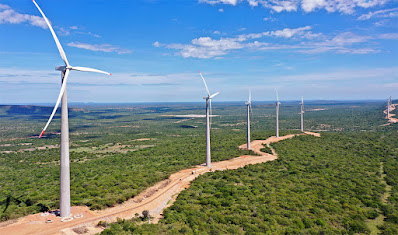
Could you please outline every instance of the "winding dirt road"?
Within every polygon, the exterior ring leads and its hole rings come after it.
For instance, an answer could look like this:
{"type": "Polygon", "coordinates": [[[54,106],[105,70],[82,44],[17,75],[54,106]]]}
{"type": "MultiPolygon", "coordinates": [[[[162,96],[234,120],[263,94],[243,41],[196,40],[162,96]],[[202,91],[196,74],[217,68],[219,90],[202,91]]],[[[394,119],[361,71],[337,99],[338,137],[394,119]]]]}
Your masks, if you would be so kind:
{"type": "MultiPolygon", "coordinates": [[[[388,119],[388,123],[389,121],[388,125],[392,123],[396,123],[398,122],[398,118],[395,118],[396,115],[391,113],[392,111],[396,109],[396,107],[398,104],[392,104],[390,108],[390,115],[389,119],[386,115],[386,119],[388,119]]],[[[387,115],[387,108],[383,113],[387,115]]]]}
{"type": "MultiPolygon", "coordinates": [[[[72,214],[79,217],[67,222],[61,222],[61,218],[46,214],[35,214],[20,218],[16,220],[0,223],[0,234],[8,234],[6,235],[21,234],[94,234],[102,231],[102,228],[96,226],[99,221],[114,222],[119,218],[126,219],[132,218],[136,213],[141,214],[143,210],[148,210],[152,216],[155,223],[161,218],[162,211],[173,203],[178,194],[183,190],[189,187],[190,183],[197,177],[207,172],[214,171],[240,168],[252,164],[257,164],[275,160],[277,157],[272,148],[272,154],[261,152],[263,145],[267,145],[297,136],[292,134],[280,137],[271,137],[265,140],[256,140],[251,142],[252,151],[259,155],[245,155],[229,160],[211,163],[213,167],[209,168],[203,165],[180,171],[171,175],[168,179],[160,182],[146,190],[137,196],[129,200],[122,204],[100,211],[92,211],[87,207],[72,207],[72,214]],[[52,220],[52,223],[45,223],[48,219],[52,220]]],[[[305,132],[304,134],[313,135],[320,138],[320,133],[305,132]]],[[[245,150],[247,144],[238,147],[245,150]]]]}

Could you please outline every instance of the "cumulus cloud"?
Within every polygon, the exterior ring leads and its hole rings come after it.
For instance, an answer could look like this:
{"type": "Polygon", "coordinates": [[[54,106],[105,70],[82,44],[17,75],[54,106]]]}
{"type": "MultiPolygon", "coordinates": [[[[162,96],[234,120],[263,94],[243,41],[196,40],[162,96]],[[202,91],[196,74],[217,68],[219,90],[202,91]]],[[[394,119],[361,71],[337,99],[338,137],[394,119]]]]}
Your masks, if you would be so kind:
{"type": "Polygon", "coordinates": [[[322,9],[326,10],[328,12],[338,12],[346,14],[353,14],[357,8],[369,8],[377,6],[381,6],[393,0],[238,0],[199,0],[200,3],[205,3],[213,5],[218,4],[223,4],[236,5],[241,2],[246,2],[252,7],[256,7],[261,6],[272,10],[279,13],[283,11],[297,11],[301,7],[302,10],[306,12],[311,12],[322,9]]]}
{"type": "Polygon", "coordinates": [[[2,4],[0,4],[0,24],[18,24],[27,23],[31,25],[36,26],[43,28],[47,28],[47,24],[46,23],[42,17],[26,14],[22,14],[17,12],[10,7],[6,5],[2,4]]]}
{"type": "Polygon", "coordinates": [[[68,46],[73,47],[89,50],[93,51],[110,52],[114,52],[120,54],[128,54],[132,52],[129,50],[123,49],[119,47],[108,44],[92,44],[77,42],[72,42],[67,44],[68,46]]]}

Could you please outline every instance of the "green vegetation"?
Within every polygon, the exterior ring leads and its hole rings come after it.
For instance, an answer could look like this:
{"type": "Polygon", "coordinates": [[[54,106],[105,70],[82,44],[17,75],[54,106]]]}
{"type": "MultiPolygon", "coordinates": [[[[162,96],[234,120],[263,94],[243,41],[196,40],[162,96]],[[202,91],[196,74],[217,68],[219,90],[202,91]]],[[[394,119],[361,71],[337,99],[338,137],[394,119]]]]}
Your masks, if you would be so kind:
{"type": "MultiPolygon", "coordinates": [[[[381,134],[376,133],[324,133],[321,138],[310,136],[300,136],[274,144],[279,160],[246,167],[242,169],[205,174],[193,182],[190,188],[182,192],[174,204],[164,212],[164,219],[157,225],[139,225],[134,221],[120,221],[104,232],[104,234],[118,234],[123,231],[138,233],[171,233],[242,234],[240,233],[259,234],[265,233],[274,234],[354,234],[359,233],[366,234],[370,231],[365,221],[377,218],[379,208],[385,210],[381,198],[385,190],[385,185],[381,184],[380,163],[389,157],[396,156],[397,143],[393,141],[385,142],[384,139],[392,139],[396,133],[381,134]]],[[[394,229],[387,223],[382,229],[388,234],[397,234],[394,229]]],[[[387,221],[394,220],[395,217],[387,214],[387,221]]]]}
{"type": "Polygon", "coordinates": [[[265,153],[272,154],[273,154],[271,149],[266,145],[262,145],[265,147],[261,149],[260,150],[260,151],[265,153]]]}
{"type": "MultiPolygon", "coordinates": [[[[204,114],[204,104],[167,104],[140,105],[119,105],[76,107],[70,109],[71,169],[72,205],[86,205],[93,209],[100,209],[120,203],[138,194],[146,188],[167,177],[172,173],[191,166],[203,163],[205,154],[204,119],[175,117],[173,115],[204,114]]],[[[36,139],[52,110],[47,107],[25,106],[0,106],[0,186],[0,220],[6,220],[41,211],[58,208],[59,186],[59,115],[48,130],[47,138],[36,139]]],[[[379,127],[385,122],[382,112],[384,106],[380,103],[306,103],[305,125],[307,130],[322,130],[340,133],[335,138],[355,133],[366,142],[373,141],[376,137],[367,140],[367,135],[382,135],[396,126],[379,127]]],[[[246,114],[245,105],[233,103],[220,104],[214,103],[214,114],[222,116],[213,118],[212,133],[212,160],[219,161],[250,153],[238,150],[237,146],[245,143],[246,114]]],[[[252,139],[264,139],[274,134],[275,117],[273,104],[260,103],[253,106],[252,139]]],[[[298,133],[299,119],[297,103],[284,103],[281,109],[280,120],[281,134],[298,133]]],[[[292,146],[286,153],[276,144],[276,151],[288,160],[289,154],[298,154],[296,146],[292,146]]],[[[257,175],[246,171],[261,166],[251,166],[241,170],[231,171],[227,174],[257,175]]],[[[395,208],[394,198],[398,198],[397,192],[393,190],[390,205],[380,209],[387,214],[387,208],[395,208]]],[[[206,175],[194,182],[194,186],[207,178],[212,185],[212,176],[225,173],[218,172],[206,175]]],[[[170,220],[173,227],[166,231],[191,230],[170,220]]],[[[137,225],[137,229],[165,231],[165,227],[146,227],[137,225]]],[[[267,173],[272,171],[273,165],[282,161],[262,165],[267,173]]],[[[363,209],[364,213],[381,206],[379,202],[374,206],[363,209]]],[[[382,160],[382,155],[376,155],[379,161],[394,161],[393,157],[382,160]]],[[[275,190],[278,185],[269,184],[267,190],[275,190]]],[[[393,174],[385,179],[394,181],[393,174]]],[[[253,180],[242,176],[242,181],[253,180]]],[[[386,166],[385,171],[395,171],[386,166]]],[[[285,143],[293,143],[298,140],[290,140],[285,143]]],[[[253,195],[253,206],[257,197],[253,195]]],[[[211,188],[208,196],[214,193],[211,188]]],[[[325,219],[326,227],[330,222],[325,219]]],[[[382,192],[375,190],[375,195],[382,192]]],[[[133,226],[126,220],[124,223],[133,226]]],[[[335,148],[339,146],[337,140],[335,148]]]]}

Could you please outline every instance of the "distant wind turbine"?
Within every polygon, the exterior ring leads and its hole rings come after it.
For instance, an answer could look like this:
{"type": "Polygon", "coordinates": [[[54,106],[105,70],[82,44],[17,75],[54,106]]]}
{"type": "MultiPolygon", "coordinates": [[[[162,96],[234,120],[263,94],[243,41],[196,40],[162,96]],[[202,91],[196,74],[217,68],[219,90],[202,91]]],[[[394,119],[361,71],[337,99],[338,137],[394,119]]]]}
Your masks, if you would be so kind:
{"type": "Polygon", "coordinates": [[[66,90],[68,77],[71,70],[101,73],[111,75],[111,74],[106,72],[95,69],[82,67],[72,67],[68,61],[65,53],[49,21],[37,3],[33,0],[33,2],[36,6],[40,12],[47,24],[55,41],[57,47],[59,51],[61,57],[65,64],[65,66],[60,66],[56,67],[56,70],[61,71],[62,84],[60,92],[56,103],[52,113],[48,121],[40,135],[39,138],[41,138],[45,132],[47,128],[51,122],[55,114],[62,99],[61,120],[61,131],[60,154],[60,217],[68,217],[71,215],[71,211],[70,206],[71,206],[70,193],[70,172],[69,149],[69,137],[68,114],[67,94],[66,90]]]}
{"type": "Polygon", "coordinates": [[[303,120],[304,108],[304,103],[303,98],[302,96],[301,109],[301,113],[300,111],[301,117],[301,132],[304,132],[304,124],[303,120]]]}
{"type": "Polygon", "coordinates": [[[275,89],[276,93],[276,99],[277,97],[276,106],[276,137],[279,137],[279,108],[280,104],[279,100],[278,91],[279,90],[275,89]]]}
{"type": "Polygon", "coordinates": [[[391,118],[390,117],[390,112],[391,102],[392,104],[391,100],[391,96],[390,96],[387,101],[387,119],[391,118]]]}
{"type": "Polygon", "coordinates": [[[220,93],[218,92],[212,95],[211,96],[207,86],[207,85],[203,76],[201,72],[199,70],[199,73],[204,83],[206,90],[208,96],[202,98],[206,100],[206,165],[207,167],[211,167],[211,159],[210,140],[210,133],[211,121],[210,119],[212,115],[212,110],[211,99],[218,95],[220,93]]]}
{"type": "Polygon", "coordinates": [[[247,106],[247,149],[251,149],[250,142],[251,142],[250,133],[250,112],[252,112],[251,99],[251,91],[249,88],[249,100],[245,103],[247,106]]]}

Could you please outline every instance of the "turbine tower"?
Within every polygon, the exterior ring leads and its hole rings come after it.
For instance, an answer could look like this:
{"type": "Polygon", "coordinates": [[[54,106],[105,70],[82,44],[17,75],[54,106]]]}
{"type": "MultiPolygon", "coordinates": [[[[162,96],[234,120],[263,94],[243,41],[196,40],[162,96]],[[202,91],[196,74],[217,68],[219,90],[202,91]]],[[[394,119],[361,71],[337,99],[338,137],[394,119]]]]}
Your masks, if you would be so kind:
{"type": "Polygon", "coordinates": [[[279,137],[279,108],[280,104],[279,100],[278,93],[277,89],[275,89],[276,93],[276,99],[277,97],[276,106],[276,137],[279,137]]]}
{"type": "Polygon", "coordinates": [[[219,94],[219,92],[216,93],[212,95],[211,96],[207,86],[207,85],[203,76],[201,72],[199,70],[199,73],[204,83],[206,90],[208,96],[202,98],[206,100],[206,166],[210,168],[211,166],[211,159],[210,140],[210,136],[211,120],[212,112],[211,99],[215,97],[215,96],[219,94]]]}
{"type": "Polygon", "coordinates": [[[52,120],[55,114],[62,99],[61,115],[61,130],[60,153],[60,217],[68,217],[71,215],[70,184],[70,172],[69,149],[69,138],[68,115],[67,92],[66,93],[67,81],[68,77],[71,70],[101,73],[111,75],[111,74],[106,72],[95,69],[82,67],[72,67],[68,61],[65,53],[49,21],[37,3],[33,0],[33,2],[36,6],[40,12],[47,24],[55,41],[57,47],[59,51],[61,57],[65,64],[65,66],[59,66],[55,69],[61,72],[62,85],[57,101],[50,117],[39,137],[41,138],[52,120]]]}
{"type": "Polygon", "coordinates": [[[301,132],[304,132],[304,124],[303,120],[304,108],[304,103],[303,98],[302,96],[301,109],[301,113],[300,111],[301,117],[301,132]]]}
{"type": "Polygon", "coordinates": [[[247,149],[251,149],[250,142],[251,142],[250,135],[250,112],[252,111],[251,100],[251,91],[249,88],[249,100],[246,102],[245,103],[247,106],[247,149]]]}
{"type": "Polygon", "coordinates": [[[387,101],[387,119],[391,118],[390,117],[390,113],[391,101],[391,96],[390,96],[387,101]]]}

